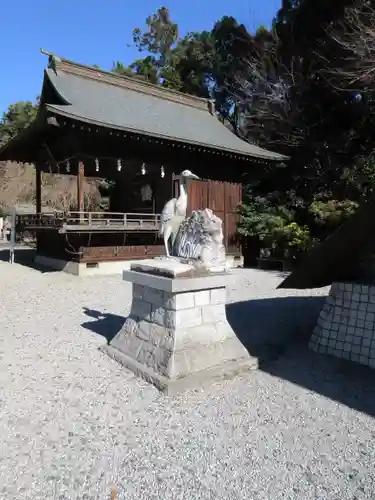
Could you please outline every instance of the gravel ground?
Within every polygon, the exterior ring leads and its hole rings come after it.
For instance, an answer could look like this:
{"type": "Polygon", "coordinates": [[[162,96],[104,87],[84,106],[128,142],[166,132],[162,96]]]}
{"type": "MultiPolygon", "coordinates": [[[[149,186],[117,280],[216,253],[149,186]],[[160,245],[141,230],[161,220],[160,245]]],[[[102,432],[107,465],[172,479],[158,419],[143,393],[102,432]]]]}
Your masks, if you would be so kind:
{"type": "MultiPolygon", "coordinates": [[[[97,349],[119,330],[129,309],[130,287],[117,277],[77,278],[58,273],[45,273],[0,261],[0,499],[110,499],[110,487],[116,486],[119,500],[238,499],[323,499],[369,499],[375,496],[375,475],[374,376],[369,370],[355,369],[309,352],[301,340],[262,365],[260,370],[241,377],[216,383],[203,391],[191,391],[174,398],[164,396],[107,357],[97,349]]],[[[252,350],[264,344],[278,350],[284,337],[306,338],[321,300],[310,296],[326,294],[325,289],[303,292],[275,291],[282,277],[278,274],[251,270],[236,270],[236,282],[229,294],[228,316],[252,350]]]]}

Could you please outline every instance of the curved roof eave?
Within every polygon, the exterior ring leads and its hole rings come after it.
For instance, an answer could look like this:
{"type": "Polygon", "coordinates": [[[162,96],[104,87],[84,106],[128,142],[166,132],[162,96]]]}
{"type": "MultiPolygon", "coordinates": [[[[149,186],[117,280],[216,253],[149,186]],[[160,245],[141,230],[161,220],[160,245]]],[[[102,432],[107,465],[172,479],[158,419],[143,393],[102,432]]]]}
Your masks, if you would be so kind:
{"type": "Polygon", "coordinates": [[[140,134],[159,139],[185,143],[194,146],[221,151],[225,153],[267,161],[276,161],[280,162],[287,161],[289,157],[280,154],[274,153],[275,156],[270,157],[266,155],[263,156],[228,148],[223,149],[214,145],[210,145],[198,141],[183,139],[173,136],[149,132],[145,130],[135,129],[135,128],[116,125],[101,121],[86,118],[71,112],[70,110],[58,105],[46,105],[46,109],[51,113],[56,114],[71,119],[92,125],[119,130],[133,134],[140,134]]]}

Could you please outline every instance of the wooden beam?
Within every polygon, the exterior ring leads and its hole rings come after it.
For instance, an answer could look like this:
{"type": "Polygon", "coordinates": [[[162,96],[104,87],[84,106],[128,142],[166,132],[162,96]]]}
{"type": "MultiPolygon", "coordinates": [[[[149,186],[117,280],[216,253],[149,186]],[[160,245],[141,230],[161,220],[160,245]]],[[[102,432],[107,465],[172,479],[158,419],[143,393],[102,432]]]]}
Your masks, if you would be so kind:
{"type": "Polygon", "coordinates": [[[36,212],[37,214],[42,212],[42,170],[40,164],[37,163],[36,166],[36,212]]]}
{"type": "Polygon", "coordinates": [[[78,162],[77,183],[77,208],[79,212],[84,212],[84,182],[85,172],[84,163],[81,161],[78,162]]]}

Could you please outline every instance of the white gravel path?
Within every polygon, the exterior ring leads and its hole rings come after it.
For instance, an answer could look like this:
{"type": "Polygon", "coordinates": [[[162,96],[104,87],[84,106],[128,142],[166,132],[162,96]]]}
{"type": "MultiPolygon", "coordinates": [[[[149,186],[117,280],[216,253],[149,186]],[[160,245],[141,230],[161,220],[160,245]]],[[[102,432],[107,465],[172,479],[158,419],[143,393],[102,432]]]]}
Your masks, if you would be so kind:
{"type": "MultiPolygon", "coordinates": [[[[188,392],[175,398],[167,397],[134,376],[98,350],[107,335],[116,333],[129,309],[130,287],[118,277],[77,278],[58,273],[43,273],[20,266],[0,262],[0,499],[11,499],[108,499],[111,486],[117,486],[119,500],[238,499],[257,500],[320,499],[324,500],[369,499],[375,497],[375,429],[374,376],[369,370],[343,368],[335,361],[310,353],[302,343],[287,349],[278,358],[264,364],[261,370],[242,377],[214,384],[209,390],[188,392]]],[[[236,285],[230,292],[230,301],[250,301],[228,306],[229,317],[250,343],[278,346],[286,334],[306,334],[315,314],[319,304],[316,299],[281,297],[324,295],[326,290],[299,292],[274,291],[281,278],[278,274],[247,270],[236,270],[236,285]]]]}

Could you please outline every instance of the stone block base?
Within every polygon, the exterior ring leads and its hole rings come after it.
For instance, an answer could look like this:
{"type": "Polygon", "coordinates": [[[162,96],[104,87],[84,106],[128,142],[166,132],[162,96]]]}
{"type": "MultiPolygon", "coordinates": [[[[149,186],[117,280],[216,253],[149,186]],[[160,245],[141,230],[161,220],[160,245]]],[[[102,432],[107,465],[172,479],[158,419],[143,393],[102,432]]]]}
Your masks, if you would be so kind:
{"type": "Polygon", "coordinates": [[[170,394],[188,388],[203,386],[214,379],[232,376],[245,370],[258,368],[258,360],[252,357],[238,339],[227,320],[225,308],[226,298],[226,285],[231,275],[213,275],[195,278],[169,278],[136,271],[124,271],[124,279],[133,283],[133,291],[131,311],[122,329],[104,349],[109,355],[134,372],[160,389],[170,394]]]}
{"type": "Polygon", "coordinates": [[[333,283],[329,295],[321,312],[309,344],[310,348],[319,353],[327,354],[360,363],[375,369],[375,286],[347,283],[333,283]]]}

